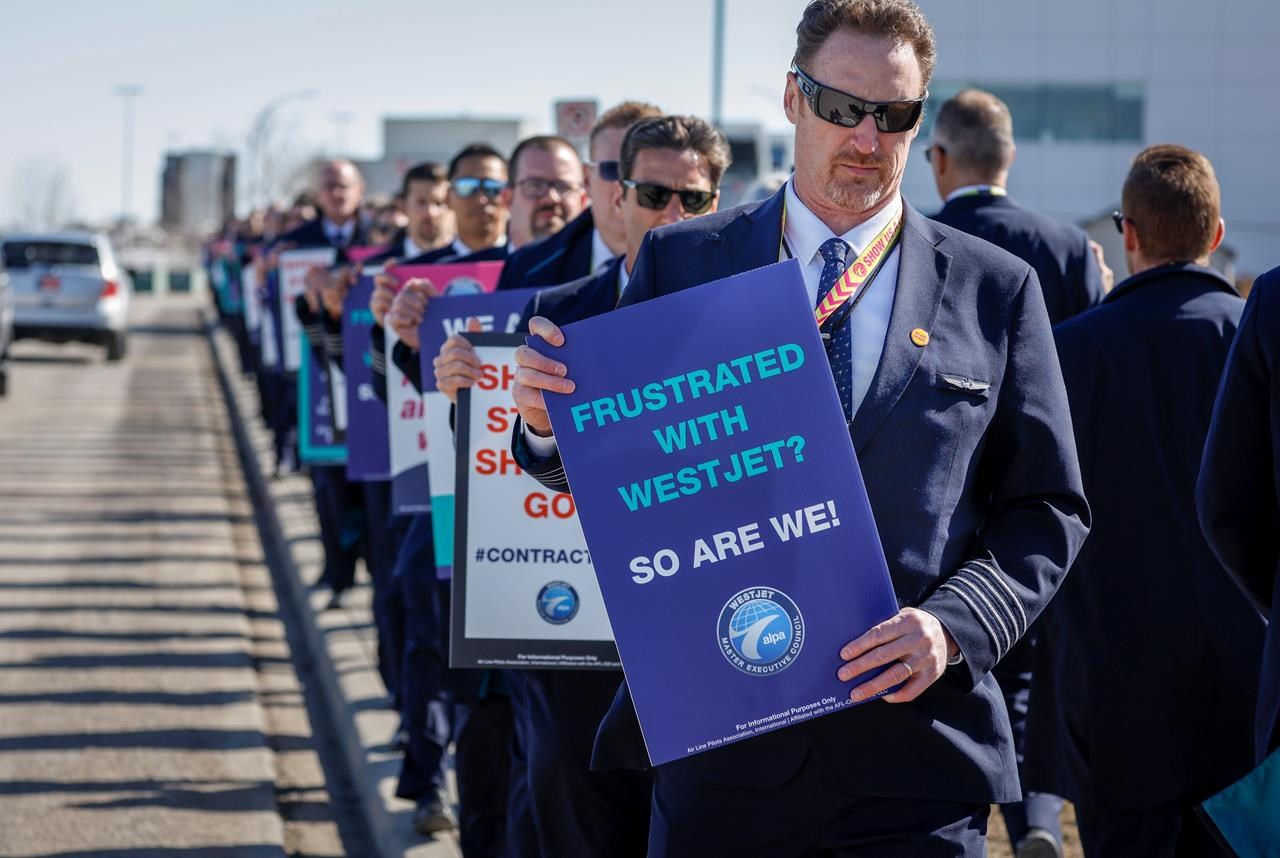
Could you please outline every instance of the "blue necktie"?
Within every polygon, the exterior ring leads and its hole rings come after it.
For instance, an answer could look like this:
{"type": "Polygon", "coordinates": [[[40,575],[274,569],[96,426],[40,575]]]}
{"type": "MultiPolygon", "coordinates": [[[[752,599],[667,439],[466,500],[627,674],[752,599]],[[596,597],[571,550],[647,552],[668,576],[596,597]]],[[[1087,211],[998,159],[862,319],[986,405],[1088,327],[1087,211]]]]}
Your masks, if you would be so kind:
{"type": "MultiPolygon", "coordinates": [[[[851,337],[849,321],[847,317],[836,330],[829,331],[830,337],[824,341],[827,354],[842,407],[848,421],[852,419],[851,337]]],[[[845,260],[851,248],[841,238],[831,238],[820,247],[819,251],[824,261],[818,288],[816,306],[820,304],[846,270],[845,260]]]]}

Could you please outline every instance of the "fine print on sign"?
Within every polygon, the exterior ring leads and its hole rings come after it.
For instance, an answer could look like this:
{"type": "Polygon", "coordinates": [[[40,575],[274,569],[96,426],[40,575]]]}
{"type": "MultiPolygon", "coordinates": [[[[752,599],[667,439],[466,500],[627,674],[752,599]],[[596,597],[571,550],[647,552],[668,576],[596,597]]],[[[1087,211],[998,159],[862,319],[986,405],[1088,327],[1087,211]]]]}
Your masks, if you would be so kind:
{"type": "Polygon", "coordinates": [[[548,412],[592,556],[650,759],[659,764],[847,708],[852,685],[838,680],[839,648],[898,609],[847,426],[797,263],[792,260],[566,326],[564,347],[556,349],[531,336],[529,345],[566,363],[577,388],[571,396],[547,395],[548,412]]]}
{"type": "Polygon", "coordinates": [[[514,352],[524,337],[504,334],[468,334],[482,363],[481,378],[472,388],[460,391],[457,410],[456,533],[454,543],[450,666],[463,668],[488,667],[575,669],[615,669],[620,665],[607,614],[571,496],[545,489],[522,472],[509,450],[518,412],[510,395],[515,376],[514,352]]]}

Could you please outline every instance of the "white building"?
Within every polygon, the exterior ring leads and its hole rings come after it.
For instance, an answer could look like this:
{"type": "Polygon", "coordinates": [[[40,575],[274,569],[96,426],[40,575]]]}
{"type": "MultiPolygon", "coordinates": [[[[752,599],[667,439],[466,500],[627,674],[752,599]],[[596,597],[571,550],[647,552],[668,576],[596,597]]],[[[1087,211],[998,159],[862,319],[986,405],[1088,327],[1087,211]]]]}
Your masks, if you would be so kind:
{"type": "MultiPolygon", "coordinates": [[[[936,30],[940,54],[931,89],[931,108],[968,84],[990,90],[1006,100],[1013,114],[1019,154],[1010,179],[1010,193],[1022,203],[1067,221],[1083,223],[1120,207],[1120,190],[1131,158],[1148,144],[1176,142],[1202,152],[1213,162],[1222,190],[1227,245],[1235,252],[1240,273],[1256,274],[1280,264],[1280,174],[1275,155],[1280,147],[1280,66],[1275,57],[1280,40],[1280,2],[1273,0],[1083,0],[918,0],[936,30]]],[[[926,123],[908,167],[903,190],[918,208],[929,213],[941,206],[923,152],[930,133],[926,123]]],[[[1123,275],[1123,260],[1109,253],[1109,262],[1123,275]]]]}
{"type": "Polygon", "coordinates": [[[236,159],[234,154],[210,151],[189,151],[180,153],[166,153],[161,184],[161,225],[169,230],[189,235],[206,235],[218,229],[235,211],[236,159]]]}

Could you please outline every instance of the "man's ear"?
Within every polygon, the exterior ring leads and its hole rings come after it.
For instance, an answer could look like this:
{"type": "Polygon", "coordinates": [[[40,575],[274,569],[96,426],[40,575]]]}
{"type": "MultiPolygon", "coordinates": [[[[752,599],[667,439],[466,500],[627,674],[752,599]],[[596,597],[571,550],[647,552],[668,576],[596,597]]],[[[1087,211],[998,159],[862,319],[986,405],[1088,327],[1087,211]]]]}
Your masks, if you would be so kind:
{"type": "Polygon", "coordinates": [[[1138,235],[1131,220],[1127,219],[1123,221],[1123,237],[1125,252],[1131,254],[1141,252],[1141,247],[1138,235]]]}
{"type": "Polygon", "coordinates": [[[1221,245],[1225,237],[1225,221],[1219,217],[1216,233],[1208,253],[1214,253],[1221,245]]]}
{"type": "Polygon", "coordinates": [[[784,92],[784,112],[791,124],[797,125],[804,107],[805,100],[793,73],[788,72],[784,92]]]}

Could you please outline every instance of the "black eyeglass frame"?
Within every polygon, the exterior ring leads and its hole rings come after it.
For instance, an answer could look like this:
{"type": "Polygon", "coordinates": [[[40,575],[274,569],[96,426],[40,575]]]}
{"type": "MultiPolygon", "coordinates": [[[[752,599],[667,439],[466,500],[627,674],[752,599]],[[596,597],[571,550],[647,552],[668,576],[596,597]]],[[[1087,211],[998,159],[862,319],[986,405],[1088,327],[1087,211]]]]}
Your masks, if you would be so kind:
{"type": "Polygon", "coordinates": [[[920,99],[883,102],[870,101],[823,84],[817,81],[793,63],[791,70],[814,115],[834,125],[847,128],[857,127],[865,116],[870,115],[879,131],[886,133],[903,133],[911,130],[919,124],[928,95],[927,91],[920,99]],[[833,120],[819,111],[819,101],[824,91],[829,91],[848,101],[851,108],[860,114],[851,123],[833,120]],[[887,109],[898,105],[907,105],[913,107],[910,121],[899,128],[888,128],[887,109]]]}
{"type": "Polygon", "coordinates": [[[665,209],[673,196],[679,197],[683,210],[691,214],[700,215],[708,211],[720,194],[719,189],[709,191],[693,189],[676,190],[657,183],[649,182],[638,182],[632,179],[620,179],[621,186],[635,191],[637,202],[643,207],[658,211],[665,209]],[[661,205],[655,206],[646,203],[640,187],[654,189],[664,196],[661,205]],[[707,195],[702,205],[697,205],[696,201],[704,199],[703,195],[707,195]]]}
{"type": "Polygon", "coordinates": [[[1132,223],[1136,223],[1131,219],[1120,211],[1113,211],[1111,217],[1118,233],[1123,234],[1125,221],[1132,223]]]}

